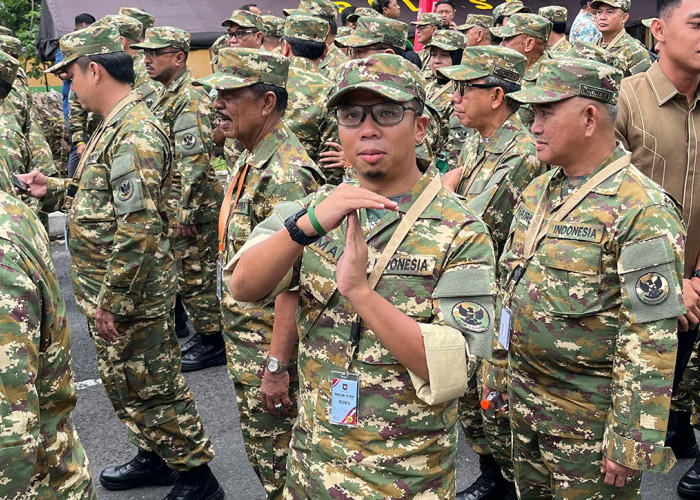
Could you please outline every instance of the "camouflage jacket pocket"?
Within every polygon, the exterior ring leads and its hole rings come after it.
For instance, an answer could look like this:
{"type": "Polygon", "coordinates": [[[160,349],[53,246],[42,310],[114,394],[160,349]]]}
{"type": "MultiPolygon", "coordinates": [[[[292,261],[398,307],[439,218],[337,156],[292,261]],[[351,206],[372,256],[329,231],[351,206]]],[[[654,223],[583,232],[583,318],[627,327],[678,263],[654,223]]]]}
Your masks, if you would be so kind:
{"type": "Polygon", "coordinates": [[[88,165],[81,178],[78,192],[72,205],[71,213],[74,220],[82,222],[96,222],[113,221],[116,219],[114,211],[111,188],[106,166],[102,164],[97,163],[88,165]]]}
{"type": "Polygon", "coordinates": [[[603,306],[601,290],[601,264],[602,250],[599,244],[595,243],[573,240],[546,238],[543,243],[539,252],[539,262],[542,266],[542,284],[543,289],[541,307],[553,314],[574,317],[586,316],[601,310],[603,306]]]}

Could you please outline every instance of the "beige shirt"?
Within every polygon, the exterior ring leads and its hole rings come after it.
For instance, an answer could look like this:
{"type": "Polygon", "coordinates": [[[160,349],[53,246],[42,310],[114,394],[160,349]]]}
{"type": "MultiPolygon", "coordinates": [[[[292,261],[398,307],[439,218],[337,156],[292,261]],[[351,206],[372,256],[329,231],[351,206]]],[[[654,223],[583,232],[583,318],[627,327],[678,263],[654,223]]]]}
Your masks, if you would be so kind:
{"type": "Polygon", "coordinates": [[[616,124],[616,135],[626,148],[632,152],[632,162],[646,175],[658,183],[682,205],[683,218],[687,228],[687,237],[685,261],[685,276],[689,277],[693,273],[700,248],[700,177],[698,151],[698,128],[700,124],[700,108],[698,104],[698,93],[690,108],[686,100],[666,77],[657,62],[646,72],[623,79],[618,105],[619,113],[616,124]]]}

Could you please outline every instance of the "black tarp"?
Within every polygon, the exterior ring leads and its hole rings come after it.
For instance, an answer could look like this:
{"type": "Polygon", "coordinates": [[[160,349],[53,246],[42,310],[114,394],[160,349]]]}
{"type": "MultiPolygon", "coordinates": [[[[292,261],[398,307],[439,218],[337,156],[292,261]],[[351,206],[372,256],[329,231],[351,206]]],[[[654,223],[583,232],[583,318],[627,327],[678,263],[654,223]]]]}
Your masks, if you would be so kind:
{"type": "MultiPolygon", "coordinates": [[[[75,16],[80,13],[87,12],[98,18],[108,14],[116,14],[121,6],[138,7],[153,14],[156,19],[156,25],[165,26],[175,26],[188,31],[192,34],[192,47],[207,47],[225,31],[220,22],[228,17],[233,9],[250,2],[243,0],[168,0],[42,0],[42,13],[38,43],[39,47],[73,30],[75,16]]],[[[501,2],[491,3],[485,0],[454,0],[458,7],[456,18],[458,24],[462,23],[468,13],[489,13],[494,5],[501,2]]],[[[536,12],[539,7],[547,5],[560,4],[568,7],[570,24],[579,10],[579,0],[525,0],[526,5],[536,12]]],[[[634,2],[629,25],[639,24],[641,19],[654,16],[655,4],[652,0],[634,2]]],[[[256,0],[257,5],[266,13],[282,16],[282,8],[294,7],[298,4],[297,0],[256,0]]],[[[409,22],[416,19],[416,13],[413,9],[418,8],[418,0],[400,0],[402,21],[409,22]]],[[[349,2],[336,2],[341,9],[350,5],[357,6],[368,6],[367,0],[354,0],[349,2]]]]}

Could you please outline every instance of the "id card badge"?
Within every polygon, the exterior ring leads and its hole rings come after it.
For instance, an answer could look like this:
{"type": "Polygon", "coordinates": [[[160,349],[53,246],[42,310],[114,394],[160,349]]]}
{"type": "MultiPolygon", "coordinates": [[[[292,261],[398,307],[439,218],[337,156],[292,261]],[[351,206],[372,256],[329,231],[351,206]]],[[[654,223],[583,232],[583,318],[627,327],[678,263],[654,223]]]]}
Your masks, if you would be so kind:
{"type": "Polygon", "coordinates": [[[217,260],[217,273],[216,292],[217,300],[222,301],[222,293],[223,271],[223,267],[221,262],[217,260]]]}
{"type": "Polygon", "coordinates": [[[331,396],[331,424],[340,425],[351,427],[358,427],[359,383],[359,378],[357,374],[347,373],[336,371],[331,372],[332,379],[331,396]]]}
{"type": "Polygon", "coordinates": [[[511,309],[504,305],[502,308],[500,318],[498,339],[502,346],[507,350],[509,349],[509,345],[511,333],[512,325],[512,313],[511,309]]]}

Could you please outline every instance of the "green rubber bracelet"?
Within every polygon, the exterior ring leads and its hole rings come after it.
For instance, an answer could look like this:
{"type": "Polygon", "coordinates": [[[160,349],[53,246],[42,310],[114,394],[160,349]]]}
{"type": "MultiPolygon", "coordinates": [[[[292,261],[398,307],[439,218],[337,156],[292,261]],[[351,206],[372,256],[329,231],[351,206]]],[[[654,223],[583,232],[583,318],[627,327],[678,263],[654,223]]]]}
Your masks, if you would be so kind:
{"type": "Polygon", "coordinates": [[[319,237],[324,236],[327,234],[319,222],[315,214],[313,205],[309,205],[307,214],[308,212],[309,219],[313,227],[316,231],[319,237]]]}

